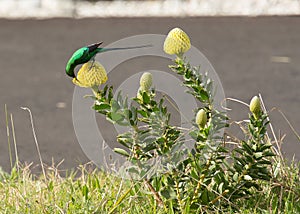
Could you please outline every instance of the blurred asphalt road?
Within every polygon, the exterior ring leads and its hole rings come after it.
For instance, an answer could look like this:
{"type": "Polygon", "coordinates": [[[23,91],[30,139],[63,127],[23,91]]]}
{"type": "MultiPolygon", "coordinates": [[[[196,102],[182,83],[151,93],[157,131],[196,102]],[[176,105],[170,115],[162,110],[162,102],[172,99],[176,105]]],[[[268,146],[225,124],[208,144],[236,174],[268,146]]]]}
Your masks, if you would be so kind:
{"type": "MultiPolygon", "coordinates": [[[[82,19],[17,20],[10,20],[0,19],[0,70],[1,74],[0,85],[0,164],[5,170],[9,169],[9,156],[5,123],[4,103],[8,105],[8,112],[13,114],[19,157],[22,162],[33,162],[38,164],[38,157],[35,147],[28,112],[20,109],[21,106],[29,107],[33,114],[37,136],[42,156],[46,164],[51,164],[52,156],[56,164],[64,158],[64,162],[61,168],[71,168],[85,162],[89,160],[82,151],[75,135],[72,122],[72,99],[74,87],[70,80],[64,73],[65,64],[73,50],[81,46],[99,41],[104,41],[106,45],[122,38],[139,34],[166,34],[172,28],[178,26],[182,28],[189,34],[193,45],[203,53],[213,65],[221,80],[227,97],[234,97],[249,103],[252,96],[261,93],[268,108],[277,107],[283,111],[296,130],[300,132],[300,17],[260,17],[256,18],[238,17],[220,18],[132,18],[82,19]]],[[[294,153],[300,158],[300,143],[292,133],[290,128],[277,111],[272,111],[271,116],[276,133],[287,134],[285,139],[284,150],[288,157],[292,157],[294,153]]],[[[154,69],[163,67],[165,62],[152,63],[147,60],[142,60],[116,69],[127,73],[131,69],[137,70],[154,69]]],[[[247,109],[239,104],[229,103],[229,107],[234,109],[230,114],[233,119],[244,119],[247,115],[247,109]]],[[[232,134],[240,134],[234,130],[232,134]]]]}

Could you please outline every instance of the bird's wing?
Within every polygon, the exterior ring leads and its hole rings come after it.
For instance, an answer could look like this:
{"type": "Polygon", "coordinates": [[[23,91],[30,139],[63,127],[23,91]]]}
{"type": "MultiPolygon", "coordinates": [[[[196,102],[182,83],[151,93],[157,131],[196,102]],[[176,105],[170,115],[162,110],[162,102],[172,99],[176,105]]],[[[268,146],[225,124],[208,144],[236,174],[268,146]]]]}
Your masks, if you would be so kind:
{"type": "Polygon", "coordinates": [[[71,58],[73,59],[75,64],[81,64],[87,61],[85,60],[88,56],[89,52],[89,50],[86,46],[85,48],[82,48],[76,51],[71,58]]]}

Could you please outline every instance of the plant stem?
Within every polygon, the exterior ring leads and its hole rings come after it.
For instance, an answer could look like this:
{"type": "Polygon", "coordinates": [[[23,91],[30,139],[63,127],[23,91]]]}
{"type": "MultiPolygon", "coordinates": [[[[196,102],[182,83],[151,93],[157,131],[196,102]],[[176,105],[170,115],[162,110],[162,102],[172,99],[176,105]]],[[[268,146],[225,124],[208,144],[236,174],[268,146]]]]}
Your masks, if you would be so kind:
{"type": "Polygon", "coordinates": [[[144,181],[145,184],[148,188],[153,194],[153,195],[159,206],[163,206],[163,202],[161,198],[158,193],[158,191],[157,193],[151,184],[148,179],[145,178],[144,181]]]}
{"type": "MultiPolygon", "coordinates": [[[[161,198],[157,192],[155,190],[147,178],[143,178],[144,182],[144,183],[153,194],[153,195],[159,206],[163,206],[163,202],[161,198]]],[[[134,131],[133,140],[134,138],[134,154],[132,155],[135,155],[136,147],[137,143],[138,133],[139,130],[137,126],[135,125],[133,126],[132,127],[134,131]]],[[[141,165],[140,161],[138,159],[137,163],[139,164],[137,164],[140,169],[142,168],[141,165]]],[[[136,157],[137,159],[139,158],[137,157],[136,157]]]]}
{"type": "Polygon", "coordinates": [[[9,153],[10,163],[11,168],[13,168],[12,159],[11,145],[10,138],[9,125],[8,114],[7,110],[7,106],[5,103],[5,107],[6,123],[7,132],[8,144],[8,149],[9,153]]]}
{"type": "Polygon", "coordinates": [[[42,159],[41,154],[40,152],[38,143],[35,131],[35,128],[34,127],[32,114],[30,109],[26,107],[22,107],[20,108],[29,112],[30,120],[32,128],[32,132],[33,132],[34,139],[36,146],[36,147],[38,154],[42,170],[45,181],[46,179],[46,175],[42,159]]]}
{"type": "Polygon", "coordinates": [[[181,212],[182,214],[184,211],[181,199],[180,194],[178,183],[176,178],[174,178],[175,185],[177,198],[181,212]]]}

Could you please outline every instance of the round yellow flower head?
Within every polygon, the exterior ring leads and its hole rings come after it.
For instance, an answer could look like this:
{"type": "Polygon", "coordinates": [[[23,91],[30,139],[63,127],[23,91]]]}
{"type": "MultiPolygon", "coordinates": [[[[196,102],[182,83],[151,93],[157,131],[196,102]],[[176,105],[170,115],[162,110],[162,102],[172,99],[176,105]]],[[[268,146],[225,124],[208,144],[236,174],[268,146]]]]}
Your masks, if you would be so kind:
{"type": "Polygon", "coordinates": [[[144,72],[140,79],[140,88],[144,90],[144,91],[148,91],[152,85],[152,74],[148,72],[144,72]]]}
{"type": "Polygon", "coordinates": [[[260,100],[257,96],[255,96],[251,99],[249,107],[251,112],[252,112],[255,117],[257,117],[261,111],[261,107],[260,100]]]}
{"type": "Polygon", "coordinates": [[[73,77],[73,83],[81,87],[92,88],[96,86],[97,87],[102,84],[103,84],[108,80],[105,68],[98,62],[92,62],[90,61],[84,64],[83,64],[79,71],[78,70],[77,79],[73,77]]]}
{"type": "Polygon", "coordinates": [[[197,125],[198,125],[200,129],[204,128],[207,122],[207,117],[206,113],[204,109],[200,109],[197,114],[196,116],[196,120],[195,120],[197,125]]]}
{"type": "Polygon", "coordinates": [[[168,34],[164,42],[164,51],[168,54],[172,55],[175,54],[178,56],[182,56],[182,54],[186,52],[190,49],[191,45],[190,40],[188,36],[184,31],[179,28],[173,28],[168,34]]]}

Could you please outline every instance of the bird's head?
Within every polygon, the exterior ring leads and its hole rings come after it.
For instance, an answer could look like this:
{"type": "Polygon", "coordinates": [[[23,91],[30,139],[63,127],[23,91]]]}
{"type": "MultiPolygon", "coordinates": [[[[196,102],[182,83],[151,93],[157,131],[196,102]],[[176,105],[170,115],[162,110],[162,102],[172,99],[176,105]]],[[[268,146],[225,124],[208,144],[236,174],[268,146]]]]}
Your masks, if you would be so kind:
{"type": "Polygon", "coordinates": [[[76,76],[74,70],[75,69],[74,66],[71,65],[71,63],[67,63],[66,68],[65,70],[67,75],[73,78],[77,77],[76,76]]]}
{"type": "Polygon", "coordinates": [[[99,43],[95,43],[87,46],[87,47],[89,50],[89,52],[92,52],[96,50],[103,42],[97,42],[99,43]]]}

